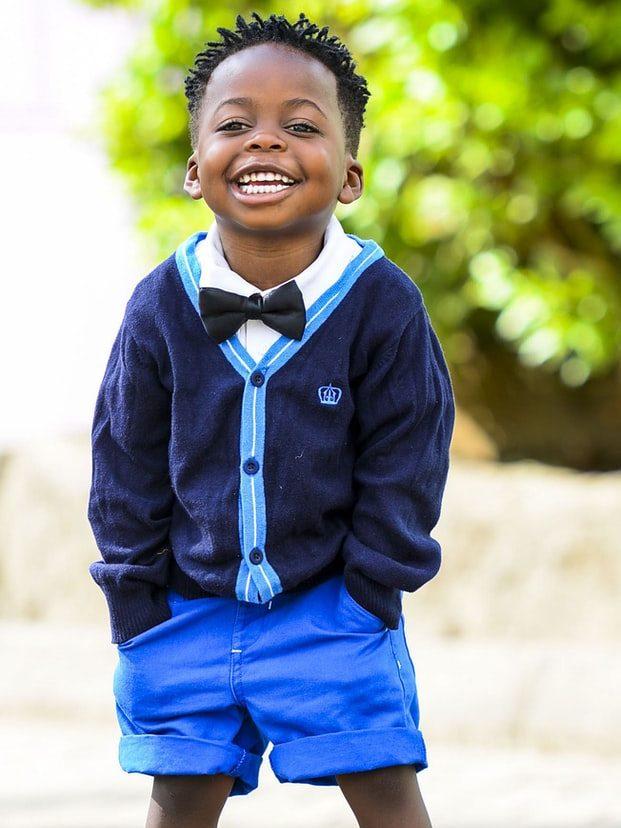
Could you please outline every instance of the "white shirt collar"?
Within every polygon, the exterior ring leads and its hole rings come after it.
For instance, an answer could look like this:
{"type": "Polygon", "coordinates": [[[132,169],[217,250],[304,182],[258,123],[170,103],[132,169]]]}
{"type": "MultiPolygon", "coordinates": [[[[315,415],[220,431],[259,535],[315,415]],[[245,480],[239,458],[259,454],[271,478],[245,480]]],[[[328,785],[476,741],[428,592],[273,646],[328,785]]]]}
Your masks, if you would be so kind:
{"type": "MultiPolygon", "coordinates": [[[[295,280],[303,295],[305,305],[307,309],[338,279],[347,265],[362,249],[358,242],[348,236],[343,229],[337,217],[333,214],[326,228],[323,246],[317,258],[299,274],[286,281],[295,280]]],[[[214,219],[205,238],[196,246],[196,254],[201,267],[201,274],[199,283],[200,287],[215,287],[247,296],[259,292],[263,297],[280,285],[262,291],[230,268],[224,254],[215,219],[214,219]]]]}

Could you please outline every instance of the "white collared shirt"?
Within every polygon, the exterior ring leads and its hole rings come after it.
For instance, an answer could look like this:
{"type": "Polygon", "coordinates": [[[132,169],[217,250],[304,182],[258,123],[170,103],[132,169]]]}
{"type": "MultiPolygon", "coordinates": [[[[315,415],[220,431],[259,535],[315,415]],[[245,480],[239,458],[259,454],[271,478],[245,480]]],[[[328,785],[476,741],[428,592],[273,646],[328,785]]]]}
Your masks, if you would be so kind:
{"type": "MultiPolygon", "coordinates": [[[[334,213],[326,228],[323,246],[317,258],[299,274],[286,281],[295,281],[302,293],[307,314],[310,307],[341,275],[347,265],[362,249],[360,245],[346,234],[334,213]]],[[[226,261],[217,227],[215,219],[209,228],[207,236],[196,245],[196,254],[201,271],[199,287],[215,287],[246,296],[259,292],[263,298],[281,284],[262,291],[231,269],[226,261]]],[[[281,333],[266,325],[261,319],[248,319],[237,332],[239,341],[257,363],[275,341],[279,339],[281,333]]]]}

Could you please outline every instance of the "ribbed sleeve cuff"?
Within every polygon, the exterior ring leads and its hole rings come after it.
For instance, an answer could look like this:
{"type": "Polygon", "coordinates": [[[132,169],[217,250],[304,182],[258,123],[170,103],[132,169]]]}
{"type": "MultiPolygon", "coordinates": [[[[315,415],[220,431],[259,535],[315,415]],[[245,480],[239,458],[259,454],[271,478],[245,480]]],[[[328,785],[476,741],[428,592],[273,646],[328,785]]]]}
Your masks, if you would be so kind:
{"type": "Polygon", "coordinates": [[[131,579],[109,580],[108,564],[101,562],[94,562],[89,567],[90,574],[102,590],[106,599],[109,610],[111,634],[111,643],[117,644],[125,641],[171,618],[172,614],[167,599],[167,587],[147,581],[131,579]]]}
{"type": "Polygon", "coordinates": [[[402,595],[401,590],[383,585],[369,578],[356,569],[352,568],[346,564],[344,571],[344,578],[347,589],[359,604],[383,620],[389,629],[398,629],[402,610],[402,595]]]}

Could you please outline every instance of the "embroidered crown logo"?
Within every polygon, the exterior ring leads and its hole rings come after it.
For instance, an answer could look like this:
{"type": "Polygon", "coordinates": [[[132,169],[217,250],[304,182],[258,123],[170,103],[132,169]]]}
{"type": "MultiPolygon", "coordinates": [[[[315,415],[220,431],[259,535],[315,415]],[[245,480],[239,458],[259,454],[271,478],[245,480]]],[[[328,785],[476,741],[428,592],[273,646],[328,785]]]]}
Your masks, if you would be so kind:
{"type": "Polygon", "coordinates": [[[321,404],[331,405],[337,405],[342,395],[342,390],[329,384],[328,386],[322,386],[318,388],[318,393],[321,404]]]}

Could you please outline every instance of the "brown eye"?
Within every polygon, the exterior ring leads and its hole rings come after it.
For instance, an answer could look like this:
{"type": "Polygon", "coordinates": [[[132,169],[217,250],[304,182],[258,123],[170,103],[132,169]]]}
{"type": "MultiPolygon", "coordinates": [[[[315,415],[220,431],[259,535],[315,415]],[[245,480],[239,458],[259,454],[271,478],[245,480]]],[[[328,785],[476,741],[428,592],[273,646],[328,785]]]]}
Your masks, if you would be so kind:
{"type": "Polygon", "coordinates": [[[310,131],[311,132],[317,132],[318,130],[308,124],[300,122],[295,124],[291,125],[291,128],[296,127],[303,127],[310,131]]]}
{"type": "MultiPolygon", "coordinates": [[[[316,132],[319,131],[308,124],[300,122],[292,125],[288,128],[302,127],[303,131],[316,132]]],[[[239,125],[243,127],[248,126],[238,121],[231,121],[233,122],[228,122],[221,126],[217,131],[232,131],[227,128],[235,125],[239,125]]]]}
{"type": "Polygon", "coordinates": [[[240,124],[241,126],[245,126],[244,124],[238,121],[231,121],[233,122],[228,122],[220,127],[217,131],[221,131],[226,130],[226,128],[235,124],[240,124]]]}

